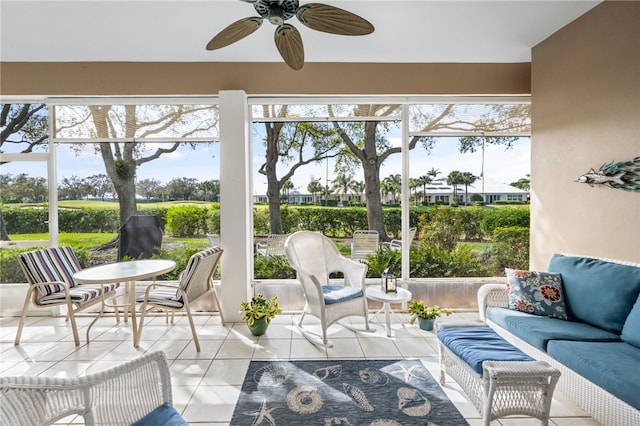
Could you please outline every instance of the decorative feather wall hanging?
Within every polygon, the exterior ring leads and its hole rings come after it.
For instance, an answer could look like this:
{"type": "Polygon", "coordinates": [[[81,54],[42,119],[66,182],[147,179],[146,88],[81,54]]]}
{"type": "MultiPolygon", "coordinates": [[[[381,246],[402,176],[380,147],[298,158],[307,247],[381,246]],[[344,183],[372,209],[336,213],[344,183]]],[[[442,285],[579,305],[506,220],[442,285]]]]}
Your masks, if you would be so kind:
{"type": "Polygon", "coordinates": [[[636,191],[640,191],[640,155],[628,161],[604,163],[597,172],[592,168],[587,172],[579,177],[576,182],[589,184],[592,187],[597,184],[604,185],[613,188],[632,192],[636,191]]]}

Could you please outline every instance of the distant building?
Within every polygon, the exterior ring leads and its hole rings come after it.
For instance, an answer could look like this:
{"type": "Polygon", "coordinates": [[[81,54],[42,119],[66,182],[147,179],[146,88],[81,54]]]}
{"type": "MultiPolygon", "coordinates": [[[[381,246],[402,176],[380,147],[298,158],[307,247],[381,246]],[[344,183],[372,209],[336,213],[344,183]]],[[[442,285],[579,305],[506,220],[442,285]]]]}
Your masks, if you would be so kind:
{"type": "MultiPolygon", "coordinates": [[[[465,204],[465,197],[469,198],[467,204],[471,204],[474,195],[480,195],[486,204],[493,204],[497,201],[514,201],[529,202],[529,192],[510,185],[488,179],[479,179],[473,184],[468,186],[465,192],[465,185],[457,185],[457,196],[459,204],[465,204]]],[[[453,198],[453,186],[446,184],[446,177],[435,180],[426,186],[425,197],[427,203],[431,205],[436,204],[449,205],[453,198]]],[[[314,200],[313,195],[308,193],[302,193],[297,190],[292,190],[289,194],[289,205],[313,204],[314,200]]],[[[329,199],[343,201],[366,201],[363,194],[350,194],[343,200],[345,194],[332,194],[329,199]]],[[[266,184],[255,190],[253,198],[255,203],[267,203],[266,184]]],[[[315,203],[320,204],[324,197],[316,193],[315,203]]],[[[392,199],[391,195],[382,198],[383,203],[390,203],[392,199]]],[[[422,196],[423,188],[418,187],[418,196],[422,196]]]]}

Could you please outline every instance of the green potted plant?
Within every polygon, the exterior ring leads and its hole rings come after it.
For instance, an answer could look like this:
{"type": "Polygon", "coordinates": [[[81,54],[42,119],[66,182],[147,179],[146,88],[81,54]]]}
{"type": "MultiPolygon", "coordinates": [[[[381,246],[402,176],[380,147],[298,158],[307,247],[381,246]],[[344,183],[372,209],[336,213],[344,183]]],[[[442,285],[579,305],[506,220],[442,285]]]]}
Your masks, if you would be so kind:
{"type": "Polygon", "coordinates": [[[438,306],[428,306],[421,300],[410,300],[408,303],[408,310],[410,314],[410,323],[414,323],[417,319],[420,328],[427,331],[432,331],[435,319],[442,315],[450,315],[451,311],[442,308],[438,306]]]}
{"type": "Polygon", "coordinates": [[[249,301],[251,302],[241,302],[240,312],[242,315],[242,319],[246,321],[251,333],[256,336],[264,334],[269,324],[274,317],[283,312],[280,308],[277,296],[267,299],[266,300],[262,294],[258,294],[249,301]]]}

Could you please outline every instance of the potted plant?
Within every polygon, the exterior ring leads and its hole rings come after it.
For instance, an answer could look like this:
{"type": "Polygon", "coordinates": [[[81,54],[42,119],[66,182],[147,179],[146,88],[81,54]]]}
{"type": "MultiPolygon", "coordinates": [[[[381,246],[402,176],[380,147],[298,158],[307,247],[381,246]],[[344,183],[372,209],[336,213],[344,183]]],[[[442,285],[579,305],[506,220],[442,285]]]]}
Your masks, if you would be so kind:
{"type": "Polygon", "coordinates": [[[267,300],[262,294],[258,294],[249,301],[251,302],[241,302],[240,312],[242,315],[242,319],[246,321],[251,333],[256,336],[264,334],[269,324],[274,317],[282,312],[279,306],[277,295],[267,300]]]}
{"type": "Polygon", "coordinates": [[[408,310],[411,315],[410,323],[414,323],[417,318],[420,328],[427,331],[432,331],[435,319],[442,315],[450,315],[451,311],[441,308],[438,306],[428,306],[421,300],[410,300],[408,303],[408,310]]]}

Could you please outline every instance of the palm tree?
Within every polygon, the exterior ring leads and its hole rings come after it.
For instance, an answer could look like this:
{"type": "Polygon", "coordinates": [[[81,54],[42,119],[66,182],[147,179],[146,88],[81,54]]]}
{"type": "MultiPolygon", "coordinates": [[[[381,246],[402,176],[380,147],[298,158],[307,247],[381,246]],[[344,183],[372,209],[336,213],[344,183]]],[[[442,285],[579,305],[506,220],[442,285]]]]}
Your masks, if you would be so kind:
{"type": "Polygon", "coordinates": [[[423,175],[418,178],[419,184],[422,185],[423,189],[423,200],[422,198],[423,204],[426,200],[426,186],[433,181],[431,176],[427,174],[428,175],[423,175]]]}
{"type": "Polygon", "coordinates": [[[463,172],[461,175],[460,183],[465,185],[465,206],[468,205],[468,185],[472,185],[477,179],[477,177],[470,172],[463,172]]]}
{"type": "Polygon", "coordinates": [[[458,200],[457,191],[457,185],[463,183],[462,180],[462,173],[458,171],[451,171],[447,177],[447,184],[452,186],[453,190],[453,198],[457,204],[458,200]]]}
{"type": "Polygon", "coordinates": [[[358,201],[361,202],[362,200],[362,194],[364,193],[366,186],[364,182],[362,181],[352,181],[351,185],[350,186],[351,191],[358,197],[358,201]]]}
{"type": "Polygon", "coordinates": [[[397,196],[400,192],[401,185],[402,181],[402,178],[400,174],[393,174],[384,179],[383,182],[387,185],[388,193],[391,193],[394,203],[397,203],[397,196]]]}
{"type": "Polygon", "coordinates": [[[347,193],[353,181],[353,175],[348,175],[344,173],[339,173],[336,177],[332,182],[332,188],[336,193],[340,193],[344,195],[343,202],[347,200],[347,193]]]}
{"type": "Polygon", "coordinates": [[[313,203],[316,204],[316,194],[322,192],[323,187],[321,183],[320,184],[320,179],[316,180],[315,181],[312,176],[312,178],[307,187],[307,189],[312,195],[313,203]]]}
{"type": "Polygon", "coordinates": [[[427,176],[429,176],[433,179],[435,179],[441,172],[440,170],[435,168],[431,168],[427,173],[427,176]]]}
{"type": "Polygon", "coordinates": [[[410,190],[414,190],[414,196],[415,204],[417,207],[418,203],[418,196],[417,189],[421,184],[420,180],[417,178],[410,178],[409,182],[409,186],[410,190]]]}
{"type": "Polygon", "coordinates": [[[290,180],[288,180],[282,185],[281,190],[281,197],[285,197],[288,204],[289,200],[290,191],[295,188],[293,184],[290,180]]]}

